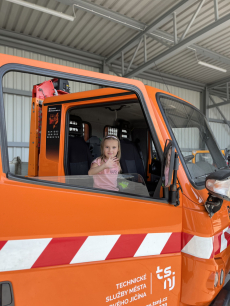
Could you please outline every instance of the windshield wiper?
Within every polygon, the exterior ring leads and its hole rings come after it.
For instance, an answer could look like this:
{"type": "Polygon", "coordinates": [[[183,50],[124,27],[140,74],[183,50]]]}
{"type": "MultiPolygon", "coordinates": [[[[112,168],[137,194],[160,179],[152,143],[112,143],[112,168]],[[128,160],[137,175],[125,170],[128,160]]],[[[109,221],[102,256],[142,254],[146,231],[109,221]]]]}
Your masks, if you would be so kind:
{"type": "MultiPolygon", "coordinates": [[[[229,167],[226,165],[226,166],[218,168],[216,169],[219,170],[224,169],[229,167]]],[[[215,169],[215,171],[216,171],[216,170],[215,169]]]]}
{"type": "MultiPolygon", "coordinates": [[[[203,177],[208,175],[211,174],[212,172],[197,177],[195,177],[195,179],[201,178],[200,177],[203,177]]],[[[214,172],[214,171],[213,171],[214,172]]]]}

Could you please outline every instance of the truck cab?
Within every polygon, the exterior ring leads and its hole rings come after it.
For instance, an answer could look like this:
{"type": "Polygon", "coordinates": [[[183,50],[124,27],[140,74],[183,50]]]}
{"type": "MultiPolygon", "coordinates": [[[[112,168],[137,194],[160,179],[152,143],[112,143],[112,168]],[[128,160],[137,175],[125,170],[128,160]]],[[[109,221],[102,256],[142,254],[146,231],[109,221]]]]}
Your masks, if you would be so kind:
{"type": "Polygon", "coordinates": [[[0,205],[1,212],[0,251],[0,283],[3,298],[10,302],[2,305],[84,305],[117,306],[130,304],[146,306],[161,305],[209,305],[223,289],[230,267],[230,213],[229,170],[204,115],[194,106],[174,95],[146,85],[136,80],[128,79],[1,54],[0,61],[1,81],[6,73],[17,72],[45,76],[47,80],[34,86],[32,91],[28,161],[28,174],[18,175],[10,172],[6,122],[6,101],[3,97],[2,83],[0,87],[0,149],[0,187],[2,198],[0,205]],[[119,140],[121,155],[119,162],[121,170],[116,179],[116,191],[107,186],[95,187],[95,180],[99,176],[106,181],[104,174],[88,175],[92,162],[102,156],[101,140],[105,137],[112,137],[119,140]],[[69,89],[69,82],[92,85],[92,89],[78,91],[69,89]],[[210,155],[209,159],[194,161],[193,151],[204,151],[210,155]],[[166,174],[167,157],[169,170],[166,174]]]}

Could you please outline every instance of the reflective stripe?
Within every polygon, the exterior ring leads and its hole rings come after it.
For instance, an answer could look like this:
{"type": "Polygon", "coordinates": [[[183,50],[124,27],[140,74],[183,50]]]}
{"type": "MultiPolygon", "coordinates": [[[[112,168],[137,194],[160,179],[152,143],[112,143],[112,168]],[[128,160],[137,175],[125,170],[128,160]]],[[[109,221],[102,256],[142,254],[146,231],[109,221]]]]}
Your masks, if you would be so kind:
{"type": "Polygon", "coordinates": [[[76,254],[70,263],[72,264],[76,263],[89,262],[96,261],[105,260],[111,250],[117,241],[120,236],[121,235],[106,235],[104,236],[89,236],[83,244],[79,251],[76,254]]]}
{"type": "Polygon", "coordinates": [[[54,238],[19,240],[0,241],[0,272],[63,265],[110,260],[121,258],[129,258],[146,256],[161,255],[182,252],[198,258],[206,259],[213,258],[214,255],[218,254],[227,248],[230,243],[230,227],[228,227],[213,237],[201,237],[186,233],[177,232],[173,233],[150,233],[136,234],[114,235],[88,236],[54,238]]]}
{"type": "Polygon", "coordinates": [[[0,272],[7,271],[17,270],[30,269],[34,263],[53,238],[46,238],[44,239],[36,239],[20,240],[16,240],[8,241],[3,247],[0,252],[0,272]]]}
{"type": "Polygon", "coordinates": [[[181,252],[200,258],[205,259],[210,259],[213,253],[213,237],[205,237],[193,236],[182,249],[181,252]]]}
{"type": "Polygon", "coordinates": [[[137,251],[134,256],[134,257],[145,256],[155,255],[159,255],[163,249],[172,233],[150,233],[152,234],[147,234],[147,235],[137,251]]]}

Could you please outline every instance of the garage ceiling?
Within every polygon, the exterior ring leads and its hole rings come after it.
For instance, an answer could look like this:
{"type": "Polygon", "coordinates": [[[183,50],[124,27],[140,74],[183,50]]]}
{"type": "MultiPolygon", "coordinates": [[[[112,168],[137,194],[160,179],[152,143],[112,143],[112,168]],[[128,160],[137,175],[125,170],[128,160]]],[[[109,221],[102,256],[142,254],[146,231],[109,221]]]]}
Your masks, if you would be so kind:
{"type": "Polygon", "coordinates": [[[85,1],[81,0],[35,0],[26,1],[34,4],[73,16],[75,15],[74,21],[70,21],[4,0],[0,0],[0,44],[6,45],[43,54],[55,56],[101,68],[105,72],[112,71],[117,74],[129,77],[141,77],[155,80],[163,77],[166,82],[181,82],[194,89],[202,88],[207,84],[224,94],[226,90],[226,82],[230,81],[230,0],[201,0],[197,1],[189,0],[178,1],[168,0],[100,0],[85,1]],[[226,69],[226,73],[199,65],[198,60],[226,69]],[[225,86],[220,86],[223,82],[225,86]],[[215,87],[216,83],[219,87],[215,87]]]}

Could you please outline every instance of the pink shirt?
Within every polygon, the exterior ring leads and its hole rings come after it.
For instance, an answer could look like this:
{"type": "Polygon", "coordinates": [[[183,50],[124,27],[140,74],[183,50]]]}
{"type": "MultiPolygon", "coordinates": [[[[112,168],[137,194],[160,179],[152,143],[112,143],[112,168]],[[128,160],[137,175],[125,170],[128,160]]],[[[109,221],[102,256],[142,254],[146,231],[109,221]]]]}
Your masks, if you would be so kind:
{"type": "MultiPolygon", "coordinates": [[[[94,188],[104,189],[116,191],[120,191],[119,190],[117,187],[117,179],[120,168],[121,167],[117,164],[114,168],[111,168],[105,169],[97,174],[93,175],[94,183],[94,188]]],[[[95,163],[99,166],[100,166],[102,162],[101,158],[96,158],[92,163],[92,164],[95,163]]]]}

